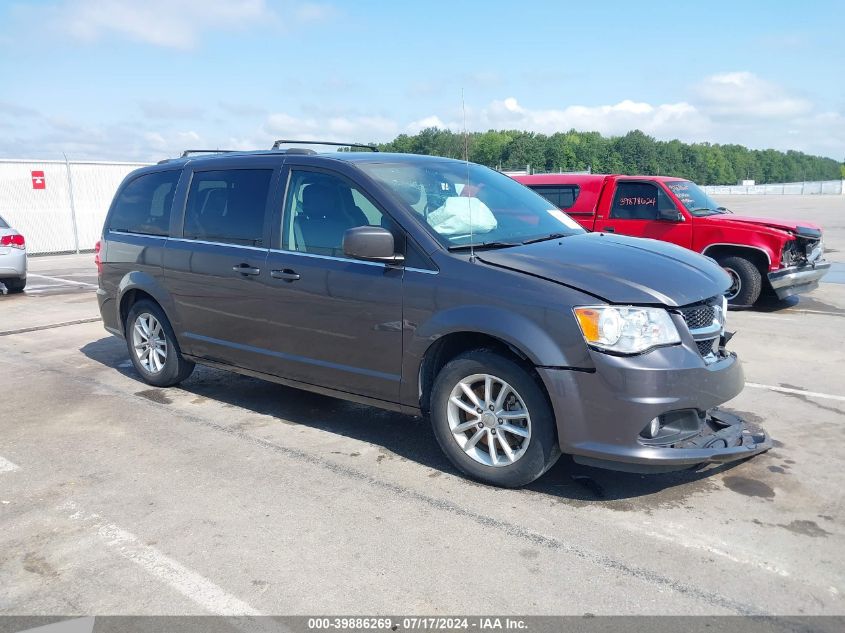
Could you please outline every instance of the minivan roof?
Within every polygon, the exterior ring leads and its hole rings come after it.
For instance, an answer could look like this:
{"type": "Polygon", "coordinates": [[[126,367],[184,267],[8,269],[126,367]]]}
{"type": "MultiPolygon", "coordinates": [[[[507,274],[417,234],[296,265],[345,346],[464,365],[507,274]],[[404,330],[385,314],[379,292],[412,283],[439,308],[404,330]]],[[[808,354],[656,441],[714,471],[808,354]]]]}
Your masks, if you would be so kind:
{"type": "Polygon", "coordinates": [[[162,165],[183,166],[190,162],[204,161],[202,162],[230,161],[234,158],[256,156],[276,156],[281,158],[287,155],[305,156],[343,161],[351,163],[392,163],[449,162],[463,162],[456,159],[427,155],[404,153],[370,152],[325,152],[304,154],[282,150],[254,150],[252,151],[232,151],[188,156],[162,160],[157,164],[162,165]]]}

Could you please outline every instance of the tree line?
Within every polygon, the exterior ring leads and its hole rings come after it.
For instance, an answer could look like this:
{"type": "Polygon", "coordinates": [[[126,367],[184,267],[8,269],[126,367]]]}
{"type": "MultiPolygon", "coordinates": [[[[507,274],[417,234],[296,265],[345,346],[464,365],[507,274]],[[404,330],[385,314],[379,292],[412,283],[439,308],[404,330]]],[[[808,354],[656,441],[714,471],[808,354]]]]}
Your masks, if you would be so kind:
{"type": "Polygon", "coordinates": [[[597,132],[580,132],[573,130],[548,135],[516,130],[473,132],[467,135],[437,128],[427,128],[415,135],[401,134],[392,141],[378,145],[380,151],[402,152],[464,158],[466,149],[470,161],[505,170],[530,169],[535,173],[583,171],[590,170],[594,173],[655,174],[684,177],[700,184],[735,184],[742,179],[752,179],[759,183],[794,182],[808,180],[829,180],[845,178],[845,165],[831,158],[809,155],[798,151],[754,150],[737,144],[684,143],[678,140],[660,141],[636,129],[622,136],[605,137],[597,132]]]}

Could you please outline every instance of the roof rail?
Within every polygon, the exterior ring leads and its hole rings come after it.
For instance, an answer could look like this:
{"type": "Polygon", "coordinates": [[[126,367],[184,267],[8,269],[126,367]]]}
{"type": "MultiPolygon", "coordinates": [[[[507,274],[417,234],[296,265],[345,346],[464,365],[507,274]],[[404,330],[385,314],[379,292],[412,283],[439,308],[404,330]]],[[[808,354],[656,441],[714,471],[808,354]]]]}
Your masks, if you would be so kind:
{"type": "Polygon", "coordinates": [[[191,149],[189,150],[185,150],[181,155],[182,159],[192,154],[203,154],[226,153],[232,153],[238,150],[231,150],[209,149],[191,149]]]}
{"type": "Polygon", "coordinates": [[[324,141],[302,140],[297,140],[283,139],[281,140],[276,140],[271,149],[274,150],[280,149],[281,145],[288,144],[320,145],[324,145],[342,147],[355,147],[368,149],[374,152],[379,152],[378,148],[374,145],[354,143],[344,143],[324,141]]]}

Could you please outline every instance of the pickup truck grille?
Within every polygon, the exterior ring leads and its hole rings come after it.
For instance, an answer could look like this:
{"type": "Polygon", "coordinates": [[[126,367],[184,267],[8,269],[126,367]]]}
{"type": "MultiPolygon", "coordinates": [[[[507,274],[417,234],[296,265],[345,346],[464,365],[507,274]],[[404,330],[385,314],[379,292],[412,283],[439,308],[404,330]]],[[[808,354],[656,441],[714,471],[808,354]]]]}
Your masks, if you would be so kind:
{"type": "Polygon", "coordinates": [[[716,296],[697,304],[680,308],[679,310],[695,342],[698,351],[705,360],[711,362],[716,359],[721,331],[722,320],[724,315],[720,315],[722,308],[722,296],[716,296]]]}

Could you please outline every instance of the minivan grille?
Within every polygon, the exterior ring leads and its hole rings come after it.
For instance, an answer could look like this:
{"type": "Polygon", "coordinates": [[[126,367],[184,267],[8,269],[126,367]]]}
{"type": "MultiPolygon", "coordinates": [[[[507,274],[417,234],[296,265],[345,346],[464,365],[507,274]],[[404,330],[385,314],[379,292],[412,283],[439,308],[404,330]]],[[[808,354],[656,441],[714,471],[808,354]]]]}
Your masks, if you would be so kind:
{"type": "Polygon", "coordinates": [[[716,308],[712,305],[698,305],[680,309],[682,315],[689,329],[692,330],[710,326],[713,322],[716,316],[716,308]]]}
{"type": "Polygon", "coordinates": [[[708,339],[700,340],[696,341],[697,348],[702,356],[707,356],[708,354],[715,353],[715,344],[718,339],[713,337],[712,339],[708,339]]]}
{"type": "Polygon", "coordinates": [[[718,312],[721,308],[722,297],[716,296],[698,304],[680,308],[679,310],[692,335],[699,353],[702,357],[714,359],[717,352],[720,333],[713,337],[713,330],[714,322],[721,321],[718,312]]]}

